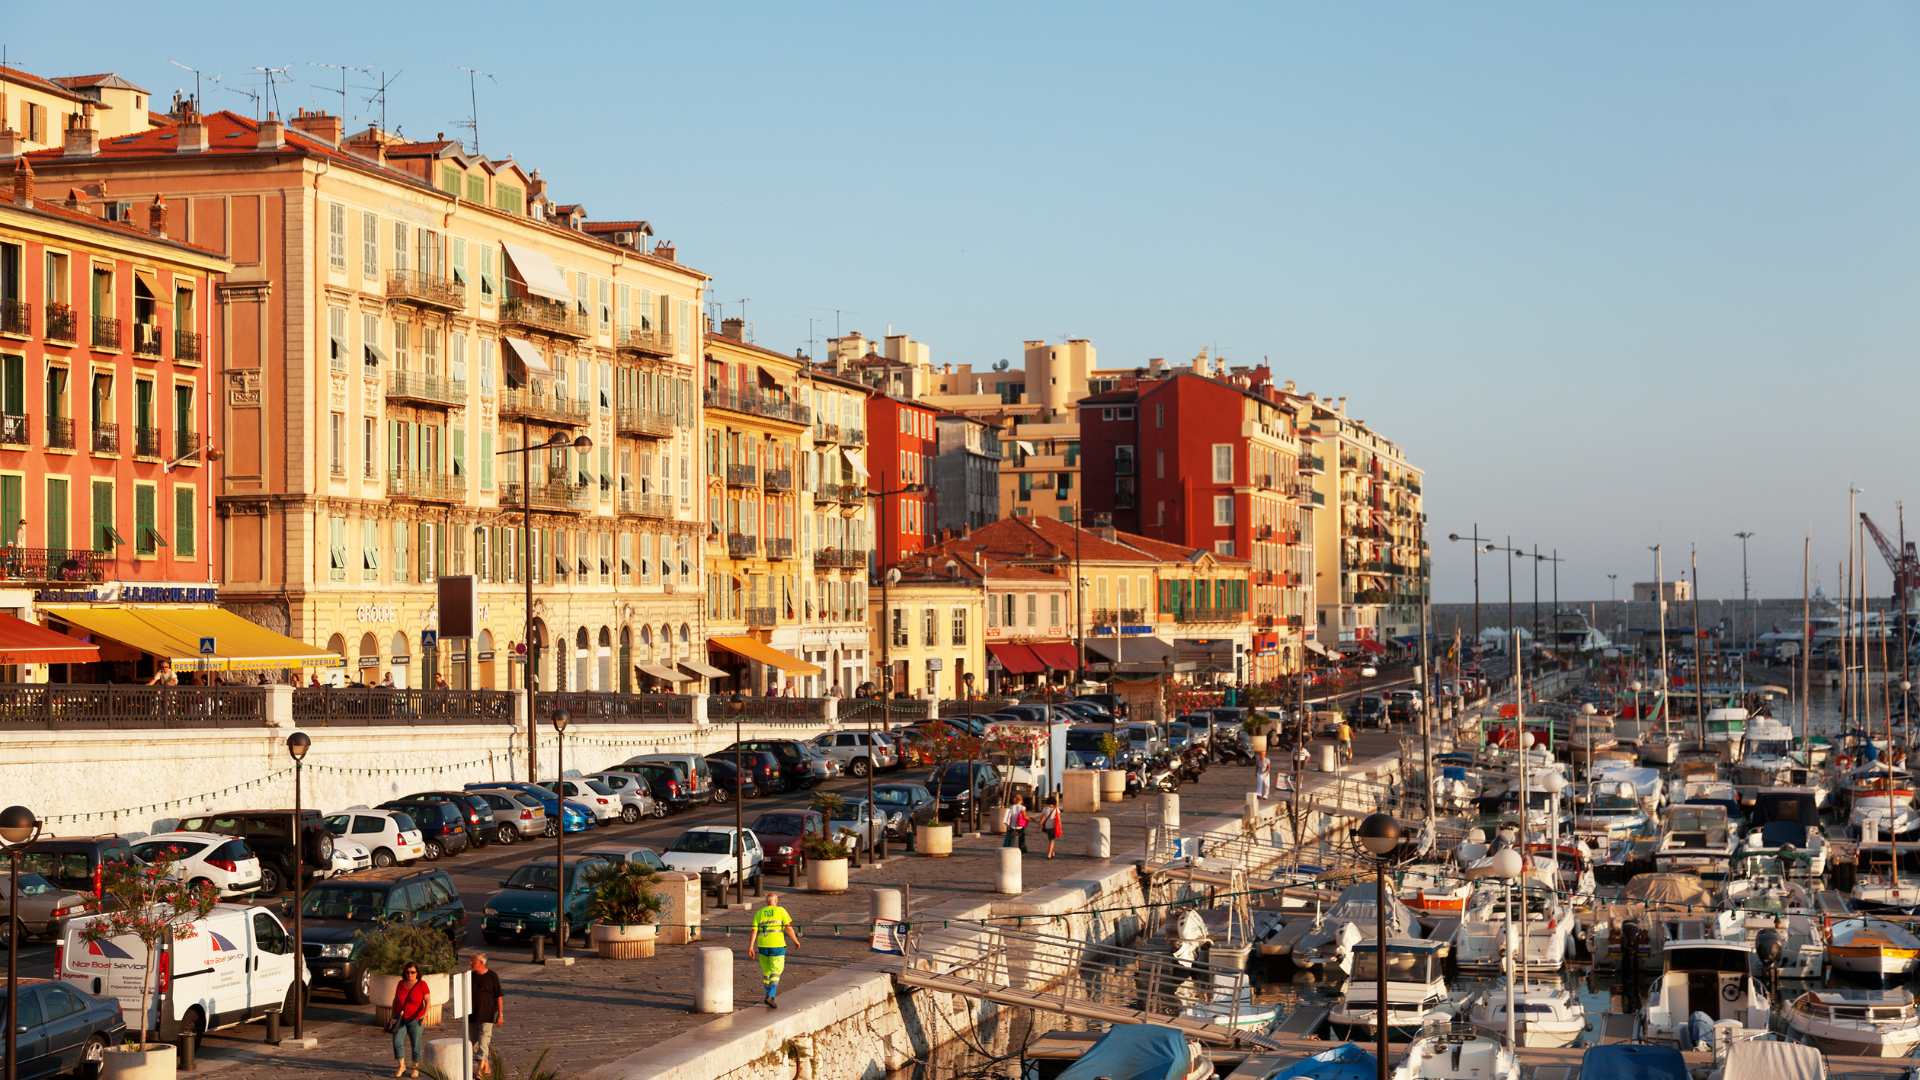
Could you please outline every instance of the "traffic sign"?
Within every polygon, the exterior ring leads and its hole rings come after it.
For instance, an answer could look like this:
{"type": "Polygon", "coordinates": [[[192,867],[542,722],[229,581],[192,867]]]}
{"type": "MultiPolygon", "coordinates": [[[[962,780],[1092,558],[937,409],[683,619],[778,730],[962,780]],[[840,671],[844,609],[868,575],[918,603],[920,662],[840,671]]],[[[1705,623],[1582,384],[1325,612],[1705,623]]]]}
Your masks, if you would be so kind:
{"type": "Polygon", "coordinates": [[[198,649],[200,655],[209,656],[215,655],[216,649],[216,639],[212,636],[203,636],[199,638],[198,649]]]}
{"type": "Polygon", "coordinates": [[[424,629],[421,633],[421,645],[423,649],[433,649],[437,648],[438,640],[439,636],[437,631],[433,629],[424,629]]]}

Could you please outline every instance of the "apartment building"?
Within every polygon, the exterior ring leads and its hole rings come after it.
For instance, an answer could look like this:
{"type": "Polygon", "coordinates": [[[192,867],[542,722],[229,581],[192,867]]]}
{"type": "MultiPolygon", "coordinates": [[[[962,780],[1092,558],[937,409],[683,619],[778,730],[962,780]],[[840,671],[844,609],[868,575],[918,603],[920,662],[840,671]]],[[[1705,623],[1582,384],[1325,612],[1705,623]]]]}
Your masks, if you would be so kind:
{"type": "Polygon", "coordinates": [[[1423,508],[1422,471],[1408,462],[1401,447],[1348,413],[1345,398],[1301,397],[1303,431],[1313,434],[1323,467],[1313,474],[1314,499],[1324,507],[1313,517],[1318,631],[1321,642],[1376,650],[1393,638],[1418,633],[1420,608],[1428,586],[1430,567],[1423,508]]]}
{"type": "Polygon", "coordinates": [[[880,393],[869,397],[866,404],[869,445],[869,490],[878,540],[875,551],[876,567],[892,566],[906,556],[925,548],[934,534],[933,464],[937,447],[935,424],[938,412],[925,404],[880,393]]]}
{"type": "Polygon", "coordinates": [[[936,457],[934,465],[934,529],[943,536],[964,533],[999,519],[998,474],[1002,453],[996,427],[986,421],[960,414],[940,414],[936,419],[936,457]]]}
{"type": "Polygon", "coordinates": [[[823,669],[823,675],[801,679],[800,691],[814,697],[832,690],[847,695],[872,678],[875,667],[869,656],[871,632],[868,624],[867,577],[873,541],[872,506],[866,494],[866,403],[873,393],[864,383],[816,368],[802,368],[801,401],[813,412],[810,435],[800,448],[800,549],[797,570],[802,579],[802,619],[800,625],[799,657],[823,669]]]}
{"type": "Polygon", "coordinates": [[[985,641],[982,631],[985,602],[980,566],[940,552],[924,550],[911,553],[885,569],[870,594],[873,655],[879,660],[879,690],[887,695],[946,699],[987,693],[985,641]]]}
{"type": "Polygon", "coordinates": [[[223,336],[219,289],[230,264],[221,255],[168,236],[163,208],[149,202],[108,202],[38,183],[29,159],[15,156],[0,169],[0,368],[0,581],[60,592],[78,599],[131,600],[153,597],[211,599],[221,558],[213,504],[222,465],[209,441],[223,336]]]}
{"type": "Polygon", "coordinates": [[[143,131],[152,125],[147,91],[116,75],[104,73],[45,78],[16,68],[0,66],[0,161],[25,153],[64,145],[68,130],[89,131],[99,138],[114,138],[143,131]]]}
{"type": "Polygon", "coordinates": [[[694,383],[697,311],[707,279],[677,261],[672,245],[593,231],[578,207],[562,213],[539,175],[508,159],[480,158],[445,140],[407,142],[373,128],[345,137],[338,117],[304,111],[291,123],[185,109],[146,130],[110,139],[71,131],[64,147],[31,157],[44,181],[144,204],[160,199],[167,236],[224,253],[234,266],[222,290],[226,363],[216,392],[225,453],[217,496],[223,604],[249,619],[328,648],[347,660],[351,678],[491,687],[521,686],[529,659],[543,689],[603,689],[684,684],[706,660],[695,462],[701,410],[694,383]],[[443,575],[473,575],[478,591],[475,638],[437,643],[436,581],[443,575]],[[522,599],[531,575],[533,610],[522,599]]]}

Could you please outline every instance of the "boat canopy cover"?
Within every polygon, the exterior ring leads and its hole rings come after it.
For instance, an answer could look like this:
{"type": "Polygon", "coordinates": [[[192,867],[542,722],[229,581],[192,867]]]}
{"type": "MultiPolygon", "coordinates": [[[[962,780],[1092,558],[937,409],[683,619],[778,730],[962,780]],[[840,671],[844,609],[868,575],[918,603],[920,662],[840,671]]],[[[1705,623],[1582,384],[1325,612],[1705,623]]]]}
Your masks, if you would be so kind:
{"type": "Polygon", "coordinates": [[[1183,1080],[1190,1062],[1187,1038],[1176,1029],[1150,1024],[1131,1024],[1114,1026],[1059,1076],[1059,1080],[1095,1080],[1102,1077],[1135,1080],[1183,1080]]]}
{"type": "Polygon", "coordinates": [[[1795,821],[1771,821],[1762,826],[1760,847],[1767,849],[1776,849],[1789,844],[1800,850],[1806,849],[1808,845],[1807,827],[1795,821]]]}
{"type": "Polygon", "coordinates": [[[1685,1060],[1677,1048],[1650,1044],[1618,1043],[1589,1047],[1582,1060],[1580,1073],[1583,1077],[1605,1077],[1609,1080],[1688,1080],[1689,1074],[1685,1060]]]}
{"type": "Polygon", "coordinates": [[[1348,1043],[1296,1063],[1270,1075],[1266,1080],[1295,1080],[1300,1077],[1315,1080],[1372,1080],[1378,1073],[1378,1062],[1374,1054],[1355,1044],[1348,1043]]]}
{"type": "Polygon", "coordinates": [[[1712,904],[1712,893],[1696,875],[1672,873],[1638,874],[1627,882],[1625,897],[1628,901],[1658,906],[1682,908],[1710,908],[1712,904]]]}
{"type": "Polygon", "coordinates": [[[1823,1056],[1819,1050],[1811,1046],[1775,1040],[1749,1040],[1732,1043],[1723,1075],[1729,1077],[1764,1077],[1768,1080],[1826,1080],[1828,1074],[1823,1056]]]}

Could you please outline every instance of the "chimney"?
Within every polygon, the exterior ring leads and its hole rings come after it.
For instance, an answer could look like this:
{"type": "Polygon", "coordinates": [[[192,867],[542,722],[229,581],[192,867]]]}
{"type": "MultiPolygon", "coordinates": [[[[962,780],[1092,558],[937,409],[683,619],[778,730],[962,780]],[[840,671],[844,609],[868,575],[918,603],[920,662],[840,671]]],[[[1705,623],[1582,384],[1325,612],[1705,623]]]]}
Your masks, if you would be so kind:
{"type": "Polygon", "coordinates": [[[305,134],[337,146],[344,136],[344,119],[322,111],[301,108],[290,122],[291,126],[305,134]]]}
{"type": "Polygon", "coordinates": [[[175,152],[188,153],[204,152],[208,146],[207,132],[201,115],[189,106],[183,113],[178,127],[175,152]]]}
{"type": "Polygon", "coordinates": [[[8,161],[22,156],[25,151],[24,139],[10,127],[5,125],[4,116],[0,114],[0,162],[8,161]]]}
{"type": "Polygon", "coordinates": [[[285,145],[285,128],[275,112],[269,111],[266,119],[259,124],[256,146],[261,149],[279,149],[285,145]]]}
{"type": "Polygon", "coordinates": [[[149,207],[149,231],[156,237],[165,238],[167,234],[166,229],[166,207],[164,201],[160,195],[156,194],[149,207]]]}
{"type": "Polygon", "coordinates": [[[90,157],[97,154],[99,147],[98,131],[93,126],[92,105],[86,105],[80,114],[71,115],[64,134],[64,155],[70,157],[90,157]]]}
{"type": "Polygon", "coordinates": [[[728,317],[722,319],[721,336],[744,341],[744,319],[737,317],[728,317]]]}
{"type": "Polygon", "coordinates": [[[385,145],[376,129],[371,127],[344,144],[345,149],[359,157],[381,164],[385,164],[385,145]]]}
{"type": "Polygon", "coordinates": [[[674,243],[670,241],[656,242],[652,250],[652,255],[669,262],[676,262],[676,248],[674,243]]]}
{"type": "Polygon", "coordinates": [[[16,159],[12,174],[12,198],[15,203],[23,207],[31,207],[34,190],[34,174],[29,162],[24,156],[16,159]]]}
{"type": "Polygon", "coordinates": [[[541,174],[540,170],[536,168],[529,175],[528,201],[530,205],[546,199],[547,184],[541,174]]]}

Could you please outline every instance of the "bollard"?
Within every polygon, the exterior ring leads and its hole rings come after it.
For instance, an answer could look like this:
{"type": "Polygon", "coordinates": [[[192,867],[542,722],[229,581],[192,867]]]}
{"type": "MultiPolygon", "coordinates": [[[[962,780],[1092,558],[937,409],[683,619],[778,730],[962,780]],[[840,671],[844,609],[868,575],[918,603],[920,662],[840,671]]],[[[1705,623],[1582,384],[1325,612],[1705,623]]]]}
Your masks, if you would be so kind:
{"type": "Polygon", "coordinates": [[[1091,827],[1088,831],[1088,856],[1097,859],[1109,859],[1111,855],[1111,828],[1109,819],[1102,817],[1095,817],[1090,820],[1091,827]]]}
{"type": "Polygon", "coordinates": [[[1336,771],[1337,749],[1331,742],[1320,745],[1320,759],[1319,768],[1322,773],[1332,773],[1336,771]]]}
{"type": "Polygon", "coordinates": [[[1170,832],[1178,832],[1180,825],[1180,796],[1176,793],[1162,793],[1160,797],[1159,814],[1159,823],[1166,830],[1170,832]]]}
{"type": "Polygon", "coordinates": [[[430,1039],[427,1044],[424,1064],[431,1067],[436,1075],[449,1078],[460,1078],[466,1073],[462,1058],[465,1051],[462,1038],[443,1038],[430,1039]]]}
{"type": "Polygon", "coordinates": [[[697,949],[694,961],[694,1012],[705,1014],[731,1013],[734,1009],[733,998],[734,985],[733,954],[732,948],[708,946],[697,949]]]}
{"type": "Polygon", "coordinates": [[[887,919],[898,922],[903,919],[904,904],[903,895],[900,889],[887,887],[874,889],[870,894],[870,915],[873,920],[887,919]]]}
{"type": "Polygon", "coordinates": [[[1260,817],[1260,808],[1259,799],[1256,793],[1248,792],[1245,797],[1244,820],[1245,826],[1250,829],[1256,827],[1260,817]]]}
{"type": "Polygon", "coordinates": [[[996,891],[1003,895],[1019,895],[1022,891],[1022,870],[1021,853],[1018,848],[1003,848],[999,849],[998,873],[996,891]]]}
{"type": "Polygon", "coordinates": [[[1145,832],[1145,853],[1147,858],[1152,859],[1159,853],[1160,831],[1157,826],[1149,825],[1145,832]]]}

